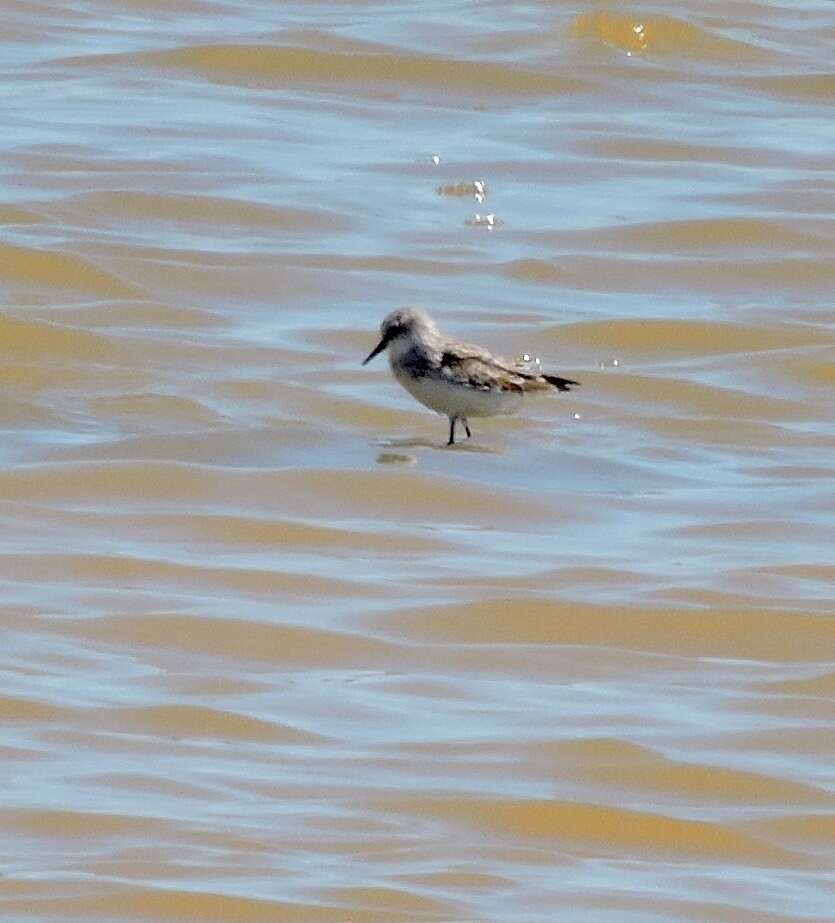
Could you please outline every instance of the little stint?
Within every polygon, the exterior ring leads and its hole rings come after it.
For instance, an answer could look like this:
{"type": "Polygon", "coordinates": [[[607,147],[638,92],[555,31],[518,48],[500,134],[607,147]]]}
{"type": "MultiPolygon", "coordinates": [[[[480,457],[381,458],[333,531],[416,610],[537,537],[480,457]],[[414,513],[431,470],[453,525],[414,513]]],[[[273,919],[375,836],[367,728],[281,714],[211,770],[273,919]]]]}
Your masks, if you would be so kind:
{"type": "Polygon", "coordinates": [[[452,340],[441,333],[433,320],[426,312],[412,308],[394,310],[383,319],[380,330],[381,340],[364,361],[363,366],[388,347],[391,370],[399,383],[421,403],[438,413],[448,416],[450,422],[448,445],[455,444],[456,423],[461,422],[468,437],[472,437],[467,418],[512,413],[517,409],[524,393],[536,391],[567,391],[580,383],[573,380],[526,369],[512,364],[482,348],[452,340]]]}

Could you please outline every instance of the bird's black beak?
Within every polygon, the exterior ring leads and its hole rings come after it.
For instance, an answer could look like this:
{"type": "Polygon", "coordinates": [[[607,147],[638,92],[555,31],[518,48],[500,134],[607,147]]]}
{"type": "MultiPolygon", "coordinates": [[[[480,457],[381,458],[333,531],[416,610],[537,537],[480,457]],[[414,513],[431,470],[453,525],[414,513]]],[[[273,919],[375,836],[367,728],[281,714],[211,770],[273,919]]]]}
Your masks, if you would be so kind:
{"type": "Polygon", "coordinates": [[[388,345],[392,335],[388,334],[382,338],[378,344],[366,358],[362,364],[365,365],[380,353],[385,350],[388,345]]]}

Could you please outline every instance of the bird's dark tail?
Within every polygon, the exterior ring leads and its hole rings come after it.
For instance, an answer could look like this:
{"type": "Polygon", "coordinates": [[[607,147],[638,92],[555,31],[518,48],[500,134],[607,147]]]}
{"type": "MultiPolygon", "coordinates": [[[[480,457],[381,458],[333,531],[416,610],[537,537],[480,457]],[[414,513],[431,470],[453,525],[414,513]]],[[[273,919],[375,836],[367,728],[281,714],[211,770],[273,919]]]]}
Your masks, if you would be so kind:
{"type": "Polygon", "coordinates": [[[576,381],[552,375],[542,375],[542,378],[560,391],[569,391],[573,387],[581,385],[576,381]]]}

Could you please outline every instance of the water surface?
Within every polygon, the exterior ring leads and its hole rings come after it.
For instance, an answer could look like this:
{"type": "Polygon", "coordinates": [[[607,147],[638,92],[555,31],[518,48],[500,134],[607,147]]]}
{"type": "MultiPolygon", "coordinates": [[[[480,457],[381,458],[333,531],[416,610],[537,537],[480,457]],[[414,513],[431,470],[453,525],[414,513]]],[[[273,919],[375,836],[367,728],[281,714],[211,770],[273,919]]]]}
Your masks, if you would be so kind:
{"type": "Polygon", "coordinates": [[[833,16],[830,2],[656,3],[642,7],[486,2],[400,3],[84,2],[6,3],[2,41],[0,472],[3,686],[0,910],[11,921],[448,921],[662,923],[823,921],[835,903],[833,448],[835,229],[833,16]],[[414,403],[380,362],[361,368],[384,314],[401,304],[429,309],[447,332],[513,357],[529,352],[583,388],[527,404],[518,417],[475,421],[473,442],[446,449],[446,422],[414,403]]]}

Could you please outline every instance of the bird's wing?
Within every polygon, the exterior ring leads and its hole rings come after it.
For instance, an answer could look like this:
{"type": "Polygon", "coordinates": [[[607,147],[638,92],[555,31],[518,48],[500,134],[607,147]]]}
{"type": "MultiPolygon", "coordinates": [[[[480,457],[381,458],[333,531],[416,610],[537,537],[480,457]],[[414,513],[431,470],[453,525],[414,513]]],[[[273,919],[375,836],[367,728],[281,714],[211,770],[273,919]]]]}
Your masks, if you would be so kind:
{"type": "Polygon", "coordinates": [[[520,374],[502,360],[477,347],[472,347],[465,344],[457,344],[443,352],[441,359],[441,367],[443,375],[452,383],[458,383],[485,390],[499,389],[509,391],[524,391],[526,376],[520,374]]]}
{"type": "Polygon", "coordinates": [[[510,364],[505,360],[477,347],[457,343],[444,350],[441,359],[441,369],[444,376],[451,382],[464,384],[484,390],[526,391],[549,390],[555,388],[561,391],[567,391],[580,384],[576,381],[538,372],[531,372],[510,364]]]}

